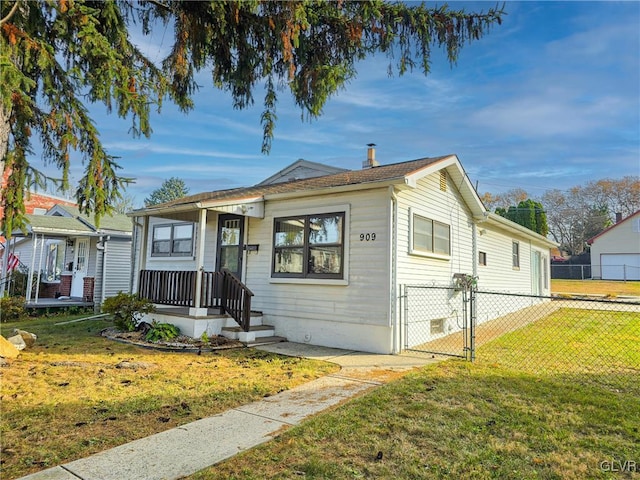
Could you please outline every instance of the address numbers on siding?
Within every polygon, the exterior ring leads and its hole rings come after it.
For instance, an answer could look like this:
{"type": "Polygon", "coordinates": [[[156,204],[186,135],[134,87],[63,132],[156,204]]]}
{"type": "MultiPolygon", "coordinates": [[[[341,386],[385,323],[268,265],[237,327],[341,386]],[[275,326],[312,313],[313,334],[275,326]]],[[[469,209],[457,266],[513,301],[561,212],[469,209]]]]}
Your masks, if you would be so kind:
{"type": "Polygon", "coordinates": [[[376,233],[361,233],[360,236],[360,241],[375,241],[376,239],[376,233]]]}

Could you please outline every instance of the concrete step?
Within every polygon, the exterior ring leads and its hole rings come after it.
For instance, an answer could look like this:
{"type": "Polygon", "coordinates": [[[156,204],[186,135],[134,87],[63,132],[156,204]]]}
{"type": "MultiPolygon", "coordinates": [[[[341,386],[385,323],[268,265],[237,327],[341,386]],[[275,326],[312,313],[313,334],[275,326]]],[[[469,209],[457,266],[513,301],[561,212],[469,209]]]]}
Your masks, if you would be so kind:
{"type": "Polygon", "coordinates": [[[232,327],[223,327],[221,331],[221,335],[228,338],[245,342],[252,342],[259,338],[270,337],[275,335],[275,327],[268,325],[258,325],[254,326],[250,326],[249,332],[244,332],[240,326],[232,327]]]}
{"type": "Polygon", "coordinates": [[[288,340],[284,337],[276,336],[272,336],[268,337],[264,337],[256,338],[255,341],[250,342],[246,342],[246,346],[250,347],[266,345],[283,342],[285,342],[288,340]]]}
{"type": "MultiPolygon", "coordinates": [[[[262,326],[263,316],[261,312],[253,312],[252,310],[250,318],[250,326],[262,326]]],[[[225,313],[226,318],[225,327],[222,328],[233,328],[238,327],[237,322],[229,315],[225,313]]]]}

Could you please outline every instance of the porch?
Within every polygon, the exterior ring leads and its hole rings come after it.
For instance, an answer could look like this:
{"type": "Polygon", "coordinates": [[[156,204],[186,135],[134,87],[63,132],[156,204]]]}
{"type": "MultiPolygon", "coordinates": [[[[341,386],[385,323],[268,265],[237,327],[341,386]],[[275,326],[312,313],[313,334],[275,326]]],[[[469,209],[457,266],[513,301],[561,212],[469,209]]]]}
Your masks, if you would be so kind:
{"type": "Polygon", "coordinates": [[[86,301],[85,299],[78,297],[59,297],[57,298],[38,298],[25,303],[25,308],[30,309],[62,309],[71,307],[90,308],[94,307],[94,301],[86,301]]]}
{"type": "MultiPolygon", "coordinates": [[[[141,297],[160,306],[155,314],[165,317],[191,318],[195,321],[201,321],[209,322],[217,318],[230,316],[240,327],[243,332],[249,332],[252,326],[251,298],[254,294],[230,271],[225,269],[216,272],[202,271],[194,271],[140,270],[137,294],[141,297]]],[[[253,312],[255,318],[259,312],[253,312]]]]}

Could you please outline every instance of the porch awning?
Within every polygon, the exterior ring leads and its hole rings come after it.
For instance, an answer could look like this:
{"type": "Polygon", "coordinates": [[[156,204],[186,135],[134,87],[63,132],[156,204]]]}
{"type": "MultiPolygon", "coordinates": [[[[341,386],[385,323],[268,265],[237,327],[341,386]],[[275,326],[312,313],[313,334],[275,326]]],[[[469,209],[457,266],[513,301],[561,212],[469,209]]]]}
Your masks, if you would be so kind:
{"type": "Polygon", "coordinates": [[[257,196],[248,198],[238,198],[223,200],[209,200],[167,205],[161,205],[149,207],[128,213],[129,216],[167,216],[177,213],[190,213],[205,209],[206,210],[258,218],[264,218],[264,196],[257,196]]]}

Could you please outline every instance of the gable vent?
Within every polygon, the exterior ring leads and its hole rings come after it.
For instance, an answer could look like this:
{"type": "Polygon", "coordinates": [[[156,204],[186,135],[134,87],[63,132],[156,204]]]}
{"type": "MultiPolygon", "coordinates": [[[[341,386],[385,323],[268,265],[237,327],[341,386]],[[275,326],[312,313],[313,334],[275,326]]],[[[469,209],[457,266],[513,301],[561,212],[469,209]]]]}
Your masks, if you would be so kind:
{"type": "Polygon", "coordinates": [[[448,191],[447,190],[447,175],[445,170],[440,170],[440,190],[444,192],[448,191]]]}

